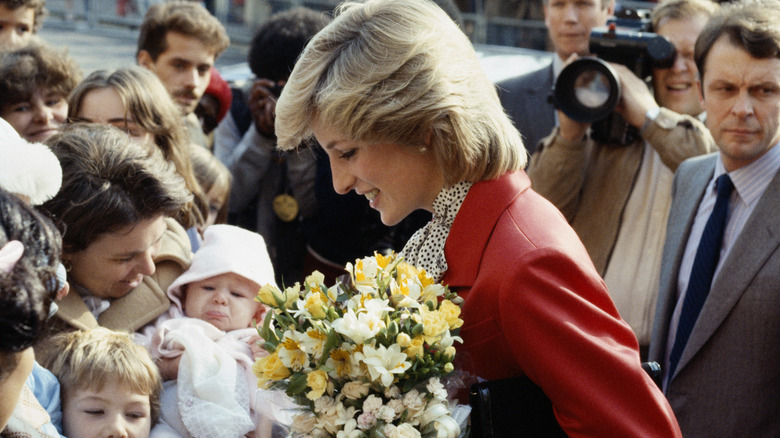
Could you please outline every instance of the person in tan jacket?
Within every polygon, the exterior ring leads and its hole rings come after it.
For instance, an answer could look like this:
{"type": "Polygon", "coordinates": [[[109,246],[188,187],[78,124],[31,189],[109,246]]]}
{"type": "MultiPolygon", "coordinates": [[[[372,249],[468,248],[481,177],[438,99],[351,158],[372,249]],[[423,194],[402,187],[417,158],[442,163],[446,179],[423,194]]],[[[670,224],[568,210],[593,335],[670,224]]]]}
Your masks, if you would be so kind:
{"type": "Polygon", "coordinates": [[[649,344],[659,281],[660,264],[671,197],[672,178],[677,167],[684,159],[715,151],[716,147],[710,133],[697,117],[702,113],[696,90],[697,69],[692,57],[696,37],[717,6],[708,0],[672,0],[659,5],[652,13],[654,31],[669,39],[676,48],[676,58],[671,68],[653,70],[653,95],[644,82],[623,65],[611,64],[619,76],[622,93],[617,109],[627,123],[639,129],[640,138],[627,145],[604,144],[593,140],[588,124],[576,122],[559,111],[559,125],[543,140],[531,159],[528,170],[534,189],[558,207],[581,238],[598,271],[603,277],[620,314],[631,326],[637,336],[644,359],[649,344]]]}
{"type": "Polygon", "coordinates": [[[109,126],[89,124],[72,124],[49,140],[48,144],[59,159],[63,169],[62,190],[42,206],[55,220],[63,235],[63,259],[71,289],[70,294],[59,303],[54,330],[88,329],[100,326],[116,330],[135,331],[167,310],[171,304],[166,295],[167,288],[189,265],[191,258],[189,241],[183,228],[172,218],[193,198],[172,164],[166,161],[158,151],[144,147],[119,130],[109,126]]]}

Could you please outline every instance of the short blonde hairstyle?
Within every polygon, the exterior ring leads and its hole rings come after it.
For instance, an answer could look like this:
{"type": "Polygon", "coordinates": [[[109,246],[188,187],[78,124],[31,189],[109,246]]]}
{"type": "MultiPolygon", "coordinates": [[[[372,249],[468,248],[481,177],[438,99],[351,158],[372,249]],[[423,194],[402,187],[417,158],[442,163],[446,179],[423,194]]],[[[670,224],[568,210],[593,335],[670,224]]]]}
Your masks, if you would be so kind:
{"type": "Polygon", "coordinates": [[[146,349],[133,343],[131,333],[113,331],[102,327],[93,329],[68,332],[58,334],[45,341],[46,347],[40,360],[42,365],[51,371],[58,379],[62,388],[62,399],[66,400],[75,391],[88,389],[100,391],[106,383],[115,381],[139,394],[148,394],[150,398],[152,425],[156,424],[160,413],[159,399],[162,386],[160,374],[150,355],[146,349]]]}
{"type": "Polygon", "coordinates": [[[293,149],[312,137],[311,124],[314,119],[354,141],[377,142],[393,142],[413,147],[430,145],[443,169],[447,183],[493,179],[507,172],[523,168],[528,158],[520,136],[504,112],[493,84],[485,74],[470,42],[448,15],[428,0],[369,0],[364,3],[343,3],[337,10],[337,17],[310,41],[293,70],[276,107],[276,132],[279,149],[293,149]]]}

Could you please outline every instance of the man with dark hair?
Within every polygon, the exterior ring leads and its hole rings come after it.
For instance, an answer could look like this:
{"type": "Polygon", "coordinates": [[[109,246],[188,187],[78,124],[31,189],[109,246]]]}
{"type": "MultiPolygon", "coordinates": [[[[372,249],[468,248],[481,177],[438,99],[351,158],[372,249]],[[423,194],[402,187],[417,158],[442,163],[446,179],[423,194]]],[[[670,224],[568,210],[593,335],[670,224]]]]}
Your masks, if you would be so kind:
{"type": "Polygon", "coordinates": [[[614,0],[543,0],[543,9],[546,27],[556,55],[551,64],[514,78],[507,79],[497,84],[502,105],[522,135],[524,144],[529,154],[533,154],[538,142],[550,132],[556,124],[555,108],[548,100],[552,87],[566,60],[574,54],[586,56],[589,52],[589,41],[592,28],[605,25],[608,17],[613,14],[614,0]]]}
{"type": "Polygon", "coordinates": [[[700,76],[700,97],[707,114],[706,123],[721,152],[682,162],[676,173],[661,272],[661,284],[649,358],[663,364],[664,391],[674,411],[684,436],[698,437],[731,436],[759,437],[780,436],[780,247],[780,229],[777,218],[780,213],[780,139],[780,9],[776,0],[750,0],[723,6],[699,35],[694,52],[700,76]]]}
{"type": "Polygon", "coordinates": [[[46,15],[45,0],[0,0],[0,51],[22,47],[28,43],[33,35],[39,30],[44,17],[46,15]]]}
{"type": "Polygon", "coordinates": [[[258,30],[251,41],[248,57],[248,63],[255,77],[248,90],[234,89],[233,107],[215,131],[214,153],[233,173],[230,202],[230,222],[260,233],[265,238],[278,280],[288,284],[303,279],[303,260],[305,251],[299,217],[312,215],[315,208],[314,182],[316,171],[316,158],[309,150],[302,153],[281,153],[275,151],[276,141],[274,130],[276,101],[296,61],[309,39],[330,21],[325,14],[306,8],[295,8],[272,15],[258,30]]]}
{"type": "Polygon", "coordinates": [[[208,143],[194,111],[208,85],[212,68],[216,59],[229,45],[229,39],[222,24],[199,3],[175,1],[152,5],[147,12],[140,29],[136,59],[138,64],[154,72],[165,86],[173,99],[179,106],[184,117],[192,142],[207,147],[208,143]]]}

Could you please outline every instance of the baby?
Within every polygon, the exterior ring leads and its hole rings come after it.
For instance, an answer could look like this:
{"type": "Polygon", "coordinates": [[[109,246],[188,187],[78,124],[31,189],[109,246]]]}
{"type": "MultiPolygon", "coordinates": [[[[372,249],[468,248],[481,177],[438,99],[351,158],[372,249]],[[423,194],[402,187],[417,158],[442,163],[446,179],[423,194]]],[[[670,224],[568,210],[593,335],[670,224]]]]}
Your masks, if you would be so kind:
{"type": "Polygon", "coordinates": [[[51,348],[47,348],[42,363],[59,379],[62,389],[63,431],[68,438],[102,438],[108,436],[135,438],[147,438],[159,415],[159,401],[161,381],[157,368],[146,350],[133,343],[131,335],[102,328],[97,328],[90,330],[61,333],[49,339],[51,348]]]}
{"type": "Polygon", "coordinates": [[[171,284],[168,290],[172,305],[167,313],[136,337],[137,342],[145,344],[156,359],[165,380],[161,404],[163,421],[152,432],[152,437],[196,436],[221,437],[238,437],[254,431],[257,423],[254,417],[256,380],[251,370],[257,350],[252,349],[258,339],[255,323],[260,323],[267,308],[254,299],[260,286],[274,281],[274,272],[263,239],[259,234],[229,225],[212,225],[205,230],[203,245],[194,255],[191,267],[171,284]],[[201,412],[210,413],[205,419],[201,412]]]}

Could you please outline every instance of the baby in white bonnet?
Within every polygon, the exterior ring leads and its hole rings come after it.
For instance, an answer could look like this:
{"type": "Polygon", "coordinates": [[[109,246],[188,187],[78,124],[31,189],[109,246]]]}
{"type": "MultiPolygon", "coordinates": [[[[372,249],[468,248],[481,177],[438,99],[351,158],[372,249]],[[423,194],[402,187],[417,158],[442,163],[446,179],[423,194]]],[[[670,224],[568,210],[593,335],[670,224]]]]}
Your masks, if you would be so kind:
{"type": "Polygon", "coordinates": [[[145,328],[138,340],[149,348],[153,358],[158,359],[165,383],[161,400],[162,422],[152,430],[151,437],[198,436],[211,437],[238,437],[254,431],[259,420],[255,414],[257,383],[250,367],[262,349],[255,348],[258,339],[255,323],[261,323],[266,309],[255,297],[261,285],[274,282],[274,272],[263,239],[259,234],[229,225],[212,225],[205,230],[203,246],[194,254],[191,267],[170,285],[168,295],[172,302],[171,308],[155,322],[154,327],[145,328]]]}

